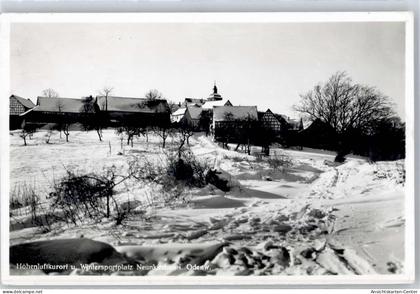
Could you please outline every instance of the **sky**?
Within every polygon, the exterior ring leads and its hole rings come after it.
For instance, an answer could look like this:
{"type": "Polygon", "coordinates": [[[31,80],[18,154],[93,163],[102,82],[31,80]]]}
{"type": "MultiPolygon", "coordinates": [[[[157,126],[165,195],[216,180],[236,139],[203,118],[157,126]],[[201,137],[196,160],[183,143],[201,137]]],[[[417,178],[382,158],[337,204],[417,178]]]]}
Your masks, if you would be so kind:
{"type": "Polygon", "coordinates": [[[222,96],[230,100],[233,105],[257,105],[259,111],[271,110],[295,118],[299,117],[292,107],[300,101],[300,95],[309,91],[317,84],[326,80],[337,71],[345,71],[356,82],[376,87],[394,103],[398,114],[404,118],[405,80],[405,38],[404,23],[363,22],[359,23],[246,23],[239,24],[217,23],[210,24],[198,23],[147,24],[143,23],[95,24],[48,23],[11,24],[10,61],[10,93],[36,101],[43,89],[52,88],[63,97],[73,98],[97,94],[104,86],[113,87],[113,96],[142,97],[149,89],[157,89],[169,100],[177,102],[183,101],[185,97],[208,98],[215,81],[222,96]]]}

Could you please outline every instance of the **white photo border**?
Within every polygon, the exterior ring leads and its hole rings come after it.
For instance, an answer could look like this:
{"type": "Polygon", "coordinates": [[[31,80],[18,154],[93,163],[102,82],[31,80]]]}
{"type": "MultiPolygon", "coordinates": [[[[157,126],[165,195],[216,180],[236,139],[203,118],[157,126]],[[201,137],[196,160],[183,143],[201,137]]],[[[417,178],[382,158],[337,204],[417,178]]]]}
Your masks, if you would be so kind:
{"type": "Polygon", "coordinates": [[[1,275],[2,283],[10,285],[53,285],[57,286],[74,285],[169,285],[202,285],[322,285],[341,284],[404,284],[413,283],[415,279],[415,232],[414,228],[415,220],[414,213],[415,193],[414,168],[415,164],[414,151],[414,29],[413,12],[401,11],[403,12],[262,12],[218,13],[21,13],[7,13],[0,16],[0,35],[1,53],[0,62],[1,80],[0,123],[1,196],[1,275]],[[10,26],[15,23],[167,23],[301,23],[364,22],[405,22],[405,96],[406,146],[405,225],[405,260],[404,273],[395,275],[333,276],[223,276],[207,276],[203,277],[187,276],[135,276],[131,277],[117,276],[11,276],[9,270],[9,207],[8,203],[9,187],[9,125],[8,102],[10,79],[10,26]]]}

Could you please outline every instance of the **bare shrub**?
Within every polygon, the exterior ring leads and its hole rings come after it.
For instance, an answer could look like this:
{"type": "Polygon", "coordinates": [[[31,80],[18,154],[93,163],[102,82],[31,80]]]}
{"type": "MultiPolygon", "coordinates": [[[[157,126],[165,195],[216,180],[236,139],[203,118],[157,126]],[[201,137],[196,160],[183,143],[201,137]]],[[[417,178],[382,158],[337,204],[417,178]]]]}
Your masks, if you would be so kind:
{"type": "Polygon", "coordinates": [[[97,222],[104,218],[114,218],[119,225],[127,216],[127,211],[121,209],[114,196],[115,194],[114,188],[128,179],[131,175],[118,175],[116,171],[116,166],[111,167],[106,167],[101,174],[92,173],[86,174],[77,174],[71,171],[67,170],[67,175],[55,184],[53,193],[51,193],[52,202],[51,206],[62,211],[64,221],[76,225],[83,222],[87,219],[97,222]]]}
{"type": "Polygon", "coordinates": [[[157,184],[159,187],[159,194],[162,196],[163,202],[168,203],[179,200],[182,202],[186,202],[185,191],[185,187],[204,187],[206,184],[206,172],[210,169],[207,163],[199,161],[190,151],[183,151],[179,154],[176,150],[175,152],[167,153],[164,160],[154,162],[144,156],[139,157],[135,157],[129,161],[129,172],[135,179],[146,182],[157,184]]]}
{"type": "Polygon", "coordinates": [[[34,190],[32,186],[25,182],[21,183],[16,184],[10,192],[9,202],[9,206],[11,210],[17,209],[29,206],[31,201],[31,197],[34,192],[34,190]]]}
{"type": "Polygon", "coordinates": [[[24,227],[28,227],[30,225],[41,228],[45,232],[51,231],[51,227],[54,222],[54,216],[52,211],[43,203],[42,204],[41,198],[35,188],[35,184],[32,184],[25,182],[16,184],[11,191],[9,200],[10,214],[11,218],[24,227]],[[27,215],[30,218],[24,218],[23,221],[16,221],[14,217],[27,215]]]}
{"type": "Polygon", "coordinates": [[[205,162],[201,162],[195,157],[191,151],[188,150],[181,152],[180,157],[179,154],[172,154],[174,153],[168,155],[168,163],[166,171],[167,176],[174,178],[177,182],[182,181],[186,185],[192,187],[202,187],[206,184],[205,177],[206,172],[209,170],[209,166],[205,162]]]}

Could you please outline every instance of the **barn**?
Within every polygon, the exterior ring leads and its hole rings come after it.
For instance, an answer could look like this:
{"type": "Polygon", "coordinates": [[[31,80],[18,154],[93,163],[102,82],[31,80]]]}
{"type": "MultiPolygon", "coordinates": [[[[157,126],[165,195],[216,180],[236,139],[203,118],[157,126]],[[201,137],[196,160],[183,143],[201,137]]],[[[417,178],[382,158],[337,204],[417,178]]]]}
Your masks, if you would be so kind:
{"type": "Polygon", "coordinates": [[[10,124],[9,126],[10,130],[13,130],[21,128],[24,121],[24,119],[22,115],[23,114],[33,108],[35,105],[30,99],[26,99],[18,96],[16,95],[11,95],[9,98],[9,112],[10,124]]]}
{"type": "Polygon", "coordinates": [[[95,102],[100,112],[106,115],[107,120],[111,126],[131,125],[142,126],[162,126],[170,124],[170,109],[166,99],[156,99],[136,98],[112,96],[97,96],[95,102]]]}
{"type": "Polygon", "coordinates": [[[63,98],[37,97],[37,105],[23,115],[26,123],[40,127],[49,124],[74,124],[82,122],[89,117],[95,114],[96,110],[92,97],[80,98],[63,98]]]}

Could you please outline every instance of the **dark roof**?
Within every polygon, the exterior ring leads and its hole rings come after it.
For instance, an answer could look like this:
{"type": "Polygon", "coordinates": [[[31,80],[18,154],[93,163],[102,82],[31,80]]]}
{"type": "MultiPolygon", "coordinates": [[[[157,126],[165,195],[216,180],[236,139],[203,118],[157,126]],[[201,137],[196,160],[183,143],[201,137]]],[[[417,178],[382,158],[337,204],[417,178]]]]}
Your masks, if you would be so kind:
{"type": "Polygon", "coordinates": [[[107,109],[106,106],[106,96],[97,96],[96,101],[101,111],[102,110],[121,112],[138,112],[147,113],[166,112],[170,112],[169,105],[165,99],[159,99],[149,100],[145,98],[133,98],[127,97],[107,96],[107,109]]]}
{"type": "Polygon", "coordinates": [[[37,107],[32,111],[41,112],[57,112],[76,113],[80,113],[84,111],[84,100],[79,98],[57,98],[41,97],[37,97],[37,107]]]}
{"type": "Polygon", "coordinates": [[[280,122],[285,121],[283,122],[288,122],[288,117],[284,115],[280,114],[277,114],[273,113],[277,120],[280,122]]]}
{"type": "MultiPolygon", "coordinates": [[[[270,113],[277,119],[279,123],[285,123],[289,125],[293,129],[299,129],[301,125],[301,124],[300,120],[291,119],[285,115],[273,113],[270,109],[266,109],[268,110],[264,113],[263,114],[267,113],[270,114],[270,113]]],[[[260,116],[260,113],[259,114],[260,116]]]]}
{"type": "Polygon", "coordinates": [[[203,108],[193,105],[189,105],[191,106],[187,106],[187,111],[189,112],[191,119],[200,119],[200,116],[203,110],[203,108]]]}
{"type": "Polygon", "coordinates": [[[257,120],[258,118],[257,110],[257,106],[220,106],[218,107],[214,107],[213,110],[213,120],[216,121],[224,121],[227,113],[231,113],[232,114],[232,118],[233,120],[237,120],[249,118],[257,120]]]}
{"type": "Polygon", "coordinates": [[[16,95],[11,95],[10,98],[14,98],[25,107],[30,109],[31,108],[35,107],[35,105],[30,99],[26,99],[16,95]]]}
{"type": "Polygon", "coordinates": [[[306,135],[311,134],[313,134],[321,136],[332,136],[336,134],[336,133],[333,127],[332,127],[328,124],[324,122],[319,119],[315,119],[315,120],[311,122],[309,126],[302,130],[301,129],[301,133],[306,135]]]}

